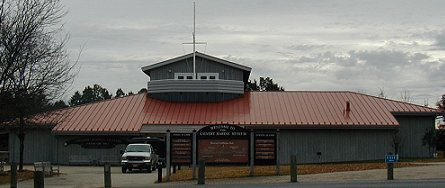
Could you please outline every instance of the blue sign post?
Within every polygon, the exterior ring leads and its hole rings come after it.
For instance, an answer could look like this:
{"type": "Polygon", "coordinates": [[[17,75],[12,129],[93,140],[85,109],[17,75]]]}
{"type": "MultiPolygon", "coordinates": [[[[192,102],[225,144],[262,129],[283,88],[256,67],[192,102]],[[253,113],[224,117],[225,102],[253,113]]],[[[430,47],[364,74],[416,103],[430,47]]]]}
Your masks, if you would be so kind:
{"type": "Polygon", "coordinates": [[[394,163],[398,162],[398,155],[388,154],[386,155],[385,156],[385,163],[394,163]]]}
{"type": "Polygon", "coordinates": [[[389,153],[385,155],[385,163],[387,163],[387,179],[389,180],[393,180],[394,178],[394,172],[393,174],[394,163],[398,162],[398,155],[395,155],[391,153],[389,153]]]}

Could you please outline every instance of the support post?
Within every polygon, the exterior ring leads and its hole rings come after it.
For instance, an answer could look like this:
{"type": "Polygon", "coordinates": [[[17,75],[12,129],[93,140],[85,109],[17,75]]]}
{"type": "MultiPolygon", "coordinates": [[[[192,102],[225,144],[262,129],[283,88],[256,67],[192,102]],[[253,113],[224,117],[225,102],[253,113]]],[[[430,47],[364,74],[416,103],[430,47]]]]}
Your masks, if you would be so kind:
{"type": "Polygon", "coordinates": [[[198,185],[204,185],[205,183],[205,162],[204,160],[200,160],[199,162],[198,175],[198,185]]]}
{"type": "Polygon", "coordinates": [[[280,131],[281,130],[277,129],[276,134],[276,144],[275,142],[276,146],[276,175],[280,175],[280,154],[279,156],[280,148],[279,139],[280,131]]]}
{"type": "Polygon", "coordinates": [[[10,183],[11,181],[10,186],[12,188],[17,188],[17,164],[14,162],[12,162],[11,165],[11,176],[10,176],[11,178],[10,183]]]}
{"type": "Polygon", "coordinates": [[[197,141],[196,130],[193,130],[192,139],[192,179],[196,179],[196,169],[197,153],[196,151],[197,147],[196,149],[197,141]]]}
{"type": "Polygon", "coordinates": [[[253,129],[251,129],[250,134],[250,171],[249,176],[254,176],[254,134],[253,129]]]}
{"type": "Polygon", "coordinates": [[[111,176],[111,168],[109,163],[105,163],[104,166],[104,187],[106,188],[110,188],[112,187],[111,176]]]}
{"type": "Polygon", "coordinates": [[[297,164],[296,155],[291,155],[291,164],[290,168],[291,182],[297,182],[297,164]]]}
{"type": "Polygon", "coordinates": [[[34,174],[34,188],[44,188],[44,175],[45,171],[35,171],[34,174]]]}
{"type": "Polygon", "coordinates": [[[394,174],[393,169],[394,171],[393,167],[394,169],[394,163],[387,163],[387,180],[394,180],[394,174]]]}
{"type": "Polygon", "coordinates": [[[162,181],[162,165],[158,165],[158,180],[157,178],[158,183],[161,183],[162,181]]]}
{"type": "Polygon", "coordinates": [[[170,130],[167,130],[166,139],[166,181],[168,181],[170,180],[171,170],[171,150],[171,137],[170,130]]]}

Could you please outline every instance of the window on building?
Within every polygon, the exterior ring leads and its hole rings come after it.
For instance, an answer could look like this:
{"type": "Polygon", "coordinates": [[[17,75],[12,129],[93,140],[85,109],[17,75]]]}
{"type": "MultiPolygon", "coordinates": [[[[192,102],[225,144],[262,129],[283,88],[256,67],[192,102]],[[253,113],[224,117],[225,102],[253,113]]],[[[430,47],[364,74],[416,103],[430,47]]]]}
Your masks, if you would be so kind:
{"type": "Polygon", "coordinates": [[[180,80],[189,79],[193,79],[193,73],[175,73],[174,75],[174,79],[180,80]]]}
{"type": "Polygon", "coordinates": [[[217,73],[198,73],[198,78],[202,80],[214,80],[219,79],[219,74],[217,73]]]}

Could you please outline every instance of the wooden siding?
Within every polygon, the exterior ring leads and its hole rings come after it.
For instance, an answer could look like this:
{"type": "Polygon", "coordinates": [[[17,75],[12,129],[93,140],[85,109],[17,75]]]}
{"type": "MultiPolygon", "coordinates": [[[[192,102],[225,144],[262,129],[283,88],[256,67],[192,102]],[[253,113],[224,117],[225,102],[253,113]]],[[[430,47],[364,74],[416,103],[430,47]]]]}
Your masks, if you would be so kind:
{"type": "Polygon", "coordinates": [[[435,117],[431,116],[395,116],[401,126],[399,128],[401,137],[400,156],[408,158],[417,158],[432,157],[429,151],[427,146],[422,146],[422,139],[425,133],[429,129],[435,129],[435,117]]]}
{"type": "MultiPolygon", "coordinates": [[[[226,65],[205,59],[200,57],[196,57],[196,73],[219,73],[219,79],[226,80],[232,80],[243,81],[243,71],[239,69],[226,65]]],[[[150,71],[150,80],[155,80],[174,79],[174,73],[193,73],[193,58],[187,58],[187,59],[156,68],[150,71]]]]}
{"type": "Polygon", "coordinates": [[[281,130],[280,133],[278,142],[279,146],[279,159],[281,164],[290,164],[290,155],[297,155],[297,163],[320,163],[335,162],[352,161],[375,160],[383,159],[386,153],[393,151],[391,144],[391,138],[392,130],[281,130]],[[321,152],[320,158],[316,153],[321,152]]]}

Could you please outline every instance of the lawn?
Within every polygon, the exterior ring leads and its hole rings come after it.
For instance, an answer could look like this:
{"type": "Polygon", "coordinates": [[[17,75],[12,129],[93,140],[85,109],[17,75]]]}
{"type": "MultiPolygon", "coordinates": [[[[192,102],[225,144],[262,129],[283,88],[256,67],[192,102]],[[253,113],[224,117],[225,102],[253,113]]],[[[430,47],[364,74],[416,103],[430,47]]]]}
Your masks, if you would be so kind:
{"type": "MultiPolygon", "coordinates": [[[[361,162],[341,163],[315,164],[306,164],[298,165],[297,171],[299,175],[310,174],[329,173],[334,172],[355,171],[377,169],[383,169],[387,168],[386,162],[378,161],[365,161],[361,162]]],[[[206,179],[219,179],[228,178],[249,177],[249,166],[231,166],[229,167],[206,167],[206,179]]],[[[420,163],[445,162],[444,153],[443,151],[438,151],[438,158],[427,158],[401,159],[401,161],[395,164],[395,168],[417,166],[424,165],[420,163]]],[[[192,179],[192,170],[189,168],[184,168],[178,171],[170,177],[170,181],[184,181],[192,179]]],[[[276,175],[276,166],[255,166],[255,176],[269,176],[276,175]]],[[[290,165],[282,165],[280,168],[280,175],[290,175],[290,165]]]]}

